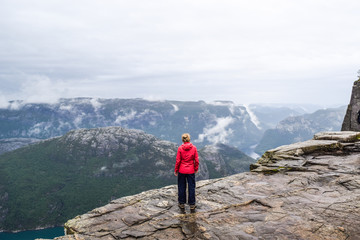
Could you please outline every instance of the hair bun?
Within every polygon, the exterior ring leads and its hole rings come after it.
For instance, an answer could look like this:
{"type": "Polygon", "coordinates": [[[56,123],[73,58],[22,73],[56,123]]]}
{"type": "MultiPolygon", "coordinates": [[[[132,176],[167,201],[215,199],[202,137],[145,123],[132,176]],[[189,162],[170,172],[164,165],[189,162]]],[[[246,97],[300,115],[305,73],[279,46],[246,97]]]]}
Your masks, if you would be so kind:
{"type": "Polygon", "coordinates": [[[185,133],[183,134],[182,135],[182,141],[185,142],[190,142],[190,134],[186,133],[185,133]]]}

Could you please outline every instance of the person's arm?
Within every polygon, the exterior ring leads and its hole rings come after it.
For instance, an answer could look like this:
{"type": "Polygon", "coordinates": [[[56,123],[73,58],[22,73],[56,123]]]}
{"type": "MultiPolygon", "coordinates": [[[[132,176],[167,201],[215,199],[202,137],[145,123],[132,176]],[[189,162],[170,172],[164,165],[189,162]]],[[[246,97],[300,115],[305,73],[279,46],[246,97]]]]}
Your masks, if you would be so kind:
{"type": "Polygon", "coordinates": [[[196,148],[195,150],[195,152],[194,156],[195,154],[194,158],[195,156],[194,163],[194,168],[196,174],[198,172],[199,164],[198,153],[196,148]]]}
{"type": "Polygon", "coordinates": [[[181,155],[180,150],[179,148],[177,154],[176,159],[176,161],[175,165],[174,174],[176,177],[178,174],[179,168],[181,160],[181,155]]]}

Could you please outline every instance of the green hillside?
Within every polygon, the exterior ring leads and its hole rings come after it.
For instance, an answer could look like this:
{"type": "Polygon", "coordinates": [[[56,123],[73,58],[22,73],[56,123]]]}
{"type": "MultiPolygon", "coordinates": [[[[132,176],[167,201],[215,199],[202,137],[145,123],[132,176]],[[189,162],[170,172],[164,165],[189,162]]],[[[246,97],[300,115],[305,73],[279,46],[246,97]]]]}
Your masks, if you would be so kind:
{"type": "MultiPolygon", "coordinates": [[[[104,205],[113,199],[176,183],[176,177],[172,175],[177,148],[176,144],[158,139],[141,131],[135,130],[128,130],[118,127],[110,127],[89,130],[85,129],[72,131],[62,137],[55,138],[0,155],[0,230],[17,230],[34,229],[38,227],[61,225],[68,219],[84,213],[96,207],[104,205]]],[[[229,158],[223,153],[211,159],[206,159],[207,151],[198,151],[202,157],[198,179],[212,177],[218,177],[242,171],[240,167],[234,167],[232,171],[226,170],[230,164],[218,163],[229,158]],[[219,168],[214,168],[210,163],[217,164],[219,168]]],[[[239,163],[244,160],[243,166],[248,166],[252,159],[237,150],[239,163]]]]}

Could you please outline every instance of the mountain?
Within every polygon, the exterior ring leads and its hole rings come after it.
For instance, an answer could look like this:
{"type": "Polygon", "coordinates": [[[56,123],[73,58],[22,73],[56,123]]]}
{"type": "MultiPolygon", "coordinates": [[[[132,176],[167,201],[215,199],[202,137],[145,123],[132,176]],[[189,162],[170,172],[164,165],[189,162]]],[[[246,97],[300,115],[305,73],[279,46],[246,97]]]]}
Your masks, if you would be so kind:
{"type": "Polygon", "coordinates": [[[270,129],[266,130],[262,138],[259,142],[254,151],[260,155],[261,155],[267,150],[275,148],[279,146],[304,141],[311,138],[315,133],[325,131],[336,131],[341,129],[342,122],[343,122],[346,110],[345,106],[337,108],[332,108],[319,110],[311,114],[306,114],[299,116],[288,117],[279,123],[274,129],[270,129]]]}
{"type": "Polygon", "coordinates": [[[59,240],[94,239],[98,240],[113,239],[199,239],[299,239],[308,240],[319,239],[358,240],[360,235],[360,210],[359,205],[360,199],[359,132],[328,132],[315,135],[314,139],[296,144],[283,146],[268,152],[253,166],[253,172],[242,173],[218,179],[199,181],[196,188],[197,198],[196,213],[191,213],[186,205],[185,215],[177,206],[177,187],[173,185],[114,200],[110,203],[69,220],[65,225],[66,236],[55,238],[59,240]]]}
{"type": "Polygon", "coordinates": [[[213,178],[217,178],[227,176],[241,172],[249,171],[249,164],[253,163],[255,160],[245,154],[234,147],[229,146],[222,144],[218,144],[214,145],[208,145],[203,148],[199,150],[199,158],[204,160],[205,166],[209,173],[209,175],[204,176],[204,179],[213,178]]]}
{"type": "MultiPolygon", "coordinates": [[[[73,130],[61,137],[57,137],[29,145],[11,152],[0,155],[0,230],[23,230],[41,227],[61,225],[68,219],[93,208],[107,203],[112,199],[138,193],[143,191],[176,183],[176,178],[173,174],[176,154],[178,146],[174,143],[159,139],[140,130],[131,130],[120,127],[106,127],[102,128],[73,130]]],[[[208,146],[199,150],[200,166],[197,180],[226,176],[235,173],[247,171],[249,165],[255,161],[233,147],[219,144],[215,146],[208,146]]]]}
{"type": "Polygon", "coordinates": [[[252,104],[243,106],[247,106],[247,110],[251,116],[252,116],[256,119],[255,122],[257,122],[259,127],[265,131],[266,130],[271,128],[275,128],[278,123],[286,118],[305,114],[311,112],[314,108],[318,109],[321,107],[315,106],[310,106],[306,105],[302,106],[296,105],[289,105],[269,104],[268,105],[262,104],[252,104]]]}
{"type": "Polygon", "coordinates": [[[6,139],[0,139],[0,154],[11,151],[24,146],[34,143],[39,141],[39,139],[29,138],[8,138],[6,139]]]}
{"type": "Polygon", "coordinates": [[[304,110],[298,108],[265,106],[261,105],[237,105],[232,102],[218,101],[213,103],[172,101],[149,101],[141,99],[106,99],[84,98],[76,98],[72,99],[61,99],[55,104],[45,104],[25,103],[21,101],[12,101],[6,109],[0,109],[0,139],[15,138],[30,138],[45,139],[62,135],[73,129],[118,126],[126,128],[142,130],[164,140],[175,142],[180,142],[180,135],[185,132],[189,132],[192,136],[192,141],[199,146],[220,143],[230,145],[238,148],[244,152],[250,154],[252,147],[259,142],[265,130],[274,126],[285,117],[303,114],[304,110]]]}

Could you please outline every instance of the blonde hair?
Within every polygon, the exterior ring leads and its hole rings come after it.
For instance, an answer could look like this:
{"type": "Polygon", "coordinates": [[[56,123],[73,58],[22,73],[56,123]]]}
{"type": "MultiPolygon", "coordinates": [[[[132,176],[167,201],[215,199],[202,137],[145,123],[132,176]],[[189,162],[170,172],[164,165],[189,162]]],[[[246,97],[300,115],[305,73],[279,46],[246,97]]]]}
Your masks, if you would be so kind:
{"type": "Polygon", "coordinates": [[[185,133],[183,134],[182,135],[182,141],[185,142],[190,142],[190,134],[186,133],[185,133]]]}

